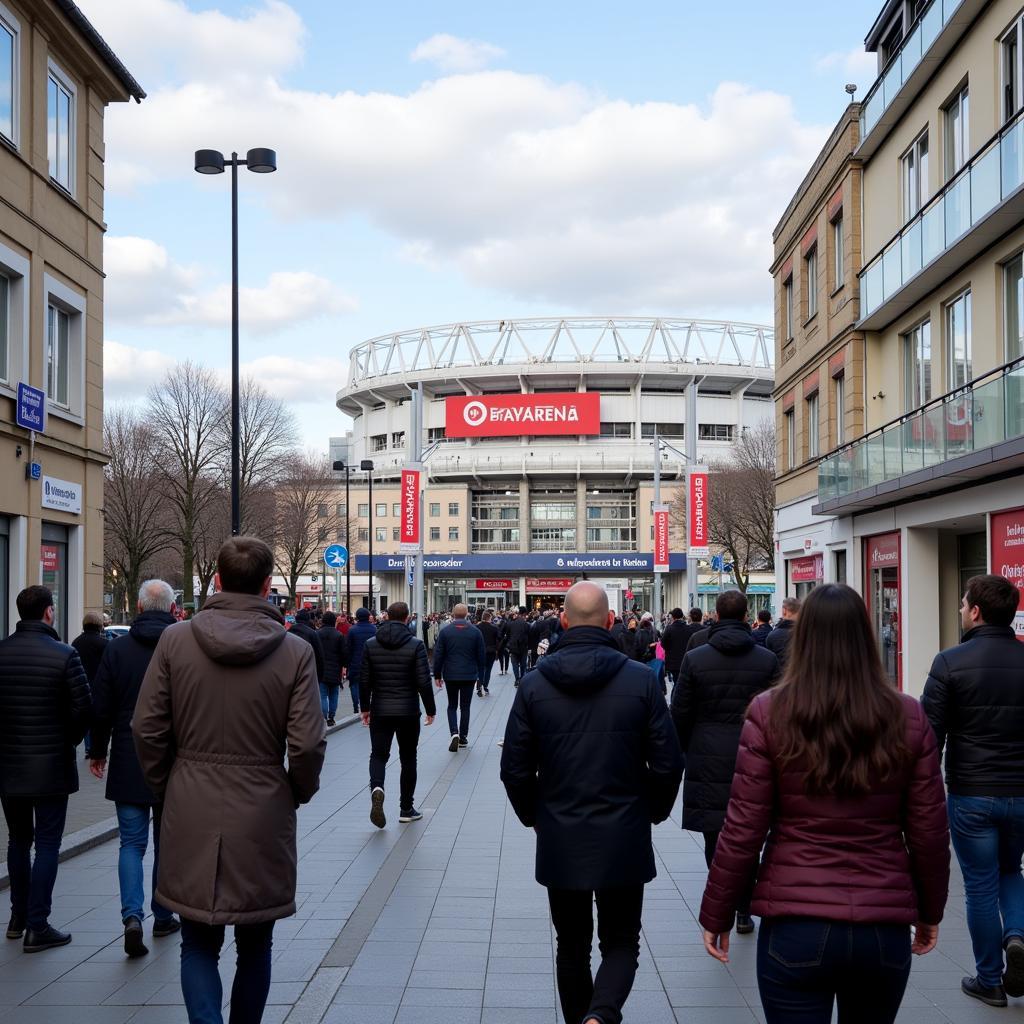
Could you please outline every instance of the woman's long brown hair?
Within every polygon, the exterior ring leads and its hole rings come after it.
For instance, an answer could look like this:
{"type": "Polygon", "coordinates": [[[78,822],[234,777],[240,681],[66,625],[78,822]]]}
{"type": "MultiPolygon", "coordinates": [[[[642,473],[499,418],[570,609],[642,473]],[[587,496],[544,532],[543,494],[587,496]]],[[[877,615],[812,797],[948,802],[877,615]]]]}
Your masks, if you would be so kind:
{"type": "Polygon", "coordinates": [[[869,793],[873,781],[893,778],[904,770],[910,757],[905,738],[905,720],[900,699],[884,672],[864,600],[851,588],[840,583],[815,587],[802,606],[789,648],[786,672],[773,697],[771,709],[772,733],[781,762],[807,766],[806,792],[816,795],[855,796],[869,793]]]}

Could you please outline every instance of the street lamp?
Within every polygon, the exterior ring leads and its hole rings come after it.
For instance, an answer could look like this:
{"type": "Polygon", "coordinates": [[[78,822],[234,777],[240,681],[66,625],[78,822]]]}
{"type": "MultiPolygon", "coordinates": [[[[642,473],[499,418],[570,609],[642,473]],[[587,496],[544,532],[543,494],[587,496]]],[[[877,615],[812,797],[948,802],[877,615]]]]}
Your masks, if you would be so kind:
{"type": "Polygon", "coordinates": [[[372,487],[372,472],[374,468],[373,460],[365,459],[360,462],[360,469],[368,473],[368,509],[369,513],[368,550],[369,567],[368,574],[368,603],[372,615],[374,613],[373,596],[373,550],[374,530],[373,521],[374,509],[372,487]]]}
{"type": "Polygon", "coordinates": [[[231,166],[232,292],[232,358],[231,381],[231,534],[236,537],[241,531],[240,492],[240,409],[239,386],[239,293],[238,270],[238,201],[237,168],[242,164],[254,173],[271,173],[277,169],[276,152],[266,147],[248,150],[245,159],[239,159],[237,152],[232,152],[230,160],[226,160],[223,154],[215,150],[205,149],[196,151],[194,167],[197,173],[210,175],[223,173],[226,166],[231,166]]]}
{"type": "Polygon", "coordinates": [[[350,467],[345,461],[333,461],[333,471],[345,471],[345,493],[346,497],[345,506],[345,544],[348,555],[345,568],[346,572],[346,616],[351,616],[351,570],[352,552],[350,544],[350,524],[351,520],[350,507],[350,467]]]}

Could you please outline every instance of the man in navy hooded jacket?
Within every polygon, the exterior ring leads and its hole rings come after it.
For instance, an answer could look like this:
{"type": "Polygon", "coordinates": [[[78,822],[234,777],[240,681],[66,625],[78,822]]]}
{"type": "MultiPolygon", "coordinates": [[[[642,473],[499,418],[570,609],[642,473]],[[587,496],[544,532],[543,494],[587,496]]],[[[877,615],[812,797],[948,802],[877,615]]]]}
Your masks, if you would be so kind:
{"type": "Polygon", "coordinates": [[[664,698],[649,667],[624,655],[609,634],[614,621],[604,589],[586,580],[569,589],[561,617],[564,631],[556,648],[524,676],[507,723],[501,763],[501,777],[518,818],[537,832],[536,879],[547,888],[557,939],[556,972],[563,1015],[568,1024],[596,1020],[603,1024],[621,1024],[621,1009],[631,990],[637,969],[644,885],[656,876],[650,825],[667,819],[680,785],[684,762],[664,698]],[[595,895],[603,962],[593,979],[590,965],[595,895]]]}

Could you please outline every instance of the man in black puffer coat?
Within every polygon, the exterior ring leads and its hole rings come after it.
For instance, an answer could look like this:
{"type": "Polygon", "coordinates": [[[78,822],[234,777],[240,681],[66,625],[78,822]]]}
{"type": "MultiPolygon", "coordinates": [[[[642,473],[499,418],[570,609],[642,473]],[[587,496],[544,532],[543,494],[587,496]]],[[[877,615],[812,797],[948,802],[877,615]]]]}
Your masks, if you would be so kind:
{"type": "Polygon", "coordinates": [[[120,839],[118,868],[125,953],[132,958],[148,953],[143,937],[144,904],[145,900],[143,859],[146,853],[152,817],[154,851],[150,908],[154,916],[153,935],[157,938],[171,935],[181,928],[173,914],[155,899],[159,860],[161,805],[144,780],[131,732],[131,723],[139,692],[158,641],[165,629],[176,622],[174,592],[167,582],[157,579],[145,581],[139,591],[138,612],[128,634],[109,644],[100,663],[93,685],[94,718],[92,728],[92,758],[90,770],[95,777],[102,779],[107,768],[108,748],[110,760],[105,797],[115,803],[120,839]]]}
{"type": "MultiPolygon", "coordinates": [[[[706,862],[710,867],[725,818],[745,714],[752,698],[775,683],[780,670],[776,656],[756,643],[746,619],[747,598],[740,590],[729,590],[719,596],[716,603],[717,621],[709,628],[707,642],[685,654],[671,704],[672,717],[686,761],[682,824],[687,830],[703,832],[706,862]]],[[[738,914],[737,931],[744,934],[754,929],[749,916],[749,898],[738,914]]]]}
{"type": "Polygon", "coordinates": [[[9,833],[8,860],[12,913],[6,937],[23,938],[25,952],[35,952],[70,943],[71,935],[51,927],[48,923],[69,796],[79,788],[75,750],[90,723],[91,699],[88,682],[79,655],[72,646],[61,642],[53,627],[54,607],[51,590],[39,585],[26,588],[16,597],[19,616],[15,633],[0,643],[0,795],[9,833]],[[34,839],[35,863],[30,862],[34,839]]]}
{"type": "Polygon", "coordinates": [[[682,759],[663,697],[649,668],[630,659],[618,649],[609,632],[614,620],[604,588],[584,580],[568,590],[561,619],[564,629],[556,649],[539,660],[537,669],[524,676],[506,725],[500,776],[519,820],[537,832],[536,879],[547,888],[557,940],[557,982],[564,1019],[574,1023],[596,1018],[604,1024],[621,1024],[621,1010],[634,982],[638,959],[644,885],[656,876],[650,826],[667,818],[677,793],[682,770],[682,759]],[[594,898],[597,902],[602,962],[595,981],[590,974],[594,898]]]}
{"type": "Polygon", "coordinates": [[[330,610],[323,613],[322,627],[316,632],[322,646],[324,661],[324,674],[320,679],[321,708],[328,726],[334,726],[336,722],[335,717],[338,705],[342,683],[341,677],[342,669],[348,665],[348,646],[345,636],[336,629],[336,614],[330,610]]]}
{"type": "Polygon", "coordinates": [[[417,778],[417,749],[420,730],[420,703],[422,699],[428,727],[437,715],[425,645],[408,628],[409,608],[405,602],[393,602],[388,609],[388,616],[362,650],[359,684],[362,722],[370,728],[371,748],[370,760],[371,822],[379,828],[385,827],[384,788],[386,766],[390,756],[392,740],[397,737],[401,767],[400,784],[400,823],[418,821],[423,815],[415,809],[414,796],[417,778]]]}

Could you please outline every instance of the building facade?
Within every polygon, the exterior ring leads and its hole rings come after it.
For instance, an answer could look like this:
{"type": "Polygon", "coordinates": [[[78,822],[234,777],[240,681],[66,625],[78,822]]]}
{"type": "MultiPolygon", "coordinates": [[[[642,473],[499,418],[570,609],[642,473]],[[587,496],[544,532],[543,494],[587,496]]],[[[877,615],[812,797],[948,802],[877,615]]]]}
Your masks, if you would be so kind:
{"type": "MultiPolygon", "coordinates": [[[[920,693],[934,652],[960,640],[959,604],[966,580],[976,572],[997,571],[1024,585],[1024,210],[1024,15],[1019,0],[933,0],[923,3],[887,2],[867,38],[867,50],[879,53],[879,77],[863,99],[856,157],[862,165],[863,216],[858,329],[865,334],[865,431],[828,455],[819,465],[817,514],[843,518],[852,535],[850,578],[861,588],[872,612],[888,672],[905,690],[920,693]]],[[[1017,617],[1017,630],[1024,639],[1024,609],[1017,617]]]]}
{"type": "MultiPolygon", "coordinates": [[[[554,602],[579,578],[603,580],[616,606],[652,607],[655,437],[662,441],[660,503],[671,505],[684,484],[686,430],[696,429],[698,459],[706,465],[724,459],[742,432],[771,417],[773,332],[761,326],[664,318],[559,318],[446,325],[373,339],[351,350],[349,384],[338,393],[337,408],[352,418],[351,465],[373,460],[375,521],[358,528],[373,532],[377,601],[409,596],[409,584],[397,544],[398,476],[410,460],[411,384],[424,388],[424,531],[428,609],[441,610],[462,599],[474,604],[538,604],[554,602]],[[471,405],[524,399],[535,402],[564,395],[596,396],[595,423],[586,433],[568,423],[556,433],[532,433],[528,424],[514,425],[496,436],[455,436],[446,421],[449,399],[469,399],[471,405]],[[698,384],[698,423],[685,423],[684,388],[694,379],[698,384]]],[[[700,580],[686,570],[684,529],[673,516],[671,567],[663,577],[663,607],[684,603],[701,592],[700,580]]],[[[756,581],[764,604],[771,602],[771,580],[756,581]]],[[[367,572],[368,554],[357,554],[354,569],[367,572]]]]}
{"type": "Polygon", "coordinates": [[[27,585],[43,582],[55,592],[56,629],[66,638],[77,634],[84,610],[103,607],[103,252],[104,111],[107,103],[143,99],[144,92],[71,0],[1,0],[0,13],[0,171],[4,201],[0,206],[0,479],[0,636],[6,635],[18,618],[14,598],[27,585]],[[33,436],[17,424],[18,386],[22,382],[46,393],[46,428],[33,436]]]}

